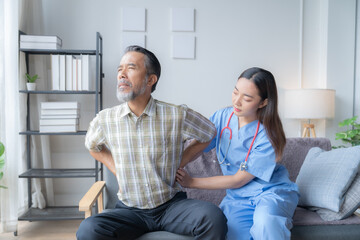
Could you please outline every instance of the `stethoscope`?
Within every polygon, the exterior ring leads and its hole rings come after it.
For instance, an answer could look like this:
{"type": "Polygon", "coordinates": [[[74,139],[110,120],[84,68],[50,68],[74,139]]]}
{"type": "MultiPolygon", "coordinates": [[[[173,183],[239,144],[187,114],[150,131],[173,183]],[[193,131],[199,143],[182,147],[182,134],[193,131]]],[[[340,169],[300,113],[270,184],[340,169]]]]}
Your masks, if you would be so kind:
{"type": "MultiPolygon", "coordinates": [[[[220,134],[219,143],[218,154],[219,158],[221,155],[220,155],[221,137],[223,133],[226,129],[228,129],[230,134],[228,146],[227,146],[224,158],[223,157],[222,161],[219,161],[220,166],[221,165],[223,164],[228,166],[231,164],[225,162],[228,152],[231,143],[232,137],[232,131],[230,127],[229,126],[230,121],[234,113],[235,112],[232,112],[229,118],[226,126],[221,130],[220,134]]],[[[240,165],[240,170],[242,171],[247,169],[247,164],[248,158],[254,142],[258,133],[260,124],[260,121],[258,121],[257,128],[251,144],[244,162],[243,161],[240,165]]]]}

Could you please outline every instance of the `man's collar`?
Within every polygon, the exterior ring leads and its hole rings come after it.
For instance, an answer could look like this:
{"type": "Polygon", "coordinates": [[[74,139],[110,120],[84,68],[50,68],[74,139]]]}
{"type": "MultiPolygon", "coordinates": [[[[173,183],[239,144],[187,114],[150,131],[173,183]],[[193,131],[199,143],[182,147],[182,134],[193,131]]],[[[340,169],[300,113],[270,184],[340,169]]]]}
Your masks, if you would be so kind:
{"type": "Polygon", "coordinates": [[[120,118],[124,117],[125,116],[130,114],[131,112],[131,110],[128,105],[126,101],[125,103],[124,103],[120,105],[121,109],[120,112],[121,110],[120,114],[120,118]]]}
{"type": "MultiPolygon", "coordinates": [[[[148,103],[143,112],[142,115],[145,114],[151,117],[155,115],[156,113],[156,105],[155,101],[151,96],[148,103]]],[[[127,102],[122,104],[123,108],[120,114],[120,117],[123,117],[132,113],[132,112],[127,102]]]]}
{"type": "Polygon", "coordinates": [[[156,113],[156,105],[154,100],[151,95],[148,103],[145,109],[144,110],[143,114],[145,114],[151,117],[155,115],[156,113]]]}

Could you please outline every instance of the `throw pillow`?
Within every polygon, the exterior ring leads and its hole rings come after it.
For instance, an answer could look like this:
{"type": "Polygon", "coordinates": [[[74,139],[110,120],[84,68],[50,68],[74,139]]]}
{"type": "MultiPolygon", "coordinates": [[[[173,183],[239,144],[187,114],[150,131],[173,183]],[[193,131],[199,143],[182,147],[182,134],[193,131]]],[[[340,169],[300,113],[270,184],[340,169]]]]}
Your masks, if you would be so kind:
{"type": "Polygon", "coordinates": [[[360,147],[355,147],[336,149],[329,151],[325,151],[316,147],[311,149],[310,149],[299,172],[296,182],[299,188],[300,196],[299,205],[303,206],[307,206],[325,208],[338,213],[344,200],[344,194],[347,190],[358,172],[360,164],[360,147]]]}
{"type": "Polygon", "coordinates": [[[322,208],[321,208],[317,210],[316,211],[323,220],[327,221],[331,221],[340,220],[346,218],[350,216],[354,213],[356,209],[360,207],[360,173],[358,173],[350,186],[348,190],[345,194],[345,199],[343,204],[341,207],[339,212],[334,212],[330,210],[322,208]]]}

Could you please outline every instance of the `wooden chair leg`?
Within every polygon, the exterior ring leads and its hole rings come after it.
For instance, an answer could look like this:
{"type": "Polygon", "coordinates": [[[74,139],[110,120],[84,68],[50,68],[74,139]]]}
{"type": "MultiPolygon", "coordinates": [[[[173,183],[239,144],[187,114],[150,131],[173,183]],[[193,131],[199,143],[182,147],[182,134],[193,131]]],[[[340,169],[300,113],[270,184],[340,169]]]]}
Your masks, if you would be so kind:
{"type": "Polygon", "coordinates": [[[87,218],[91,216],[92,214],[91,209],[87,210],[85,212],[85,218],[87,218]]]}
{"type": "Polygon", "coordinates": [[[98,211],[100,214],[103,210],[103,193],[101,192],[98,198],[98,211]]]}

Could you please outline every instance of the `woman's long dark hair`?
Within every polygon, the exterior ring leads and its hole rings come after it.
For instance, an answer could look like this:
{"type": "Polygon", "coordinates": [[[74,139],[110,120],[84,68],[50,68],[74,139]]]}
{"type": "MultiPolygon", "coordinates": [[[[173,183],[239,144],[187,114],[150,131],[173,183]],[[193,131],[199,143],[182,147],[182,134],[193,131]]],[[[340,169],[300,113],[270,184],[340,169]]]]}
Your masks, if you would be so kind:
{"type": "Polygon", "coordinates": [[[266,106],[258,109],[257,116],[259,121],[263,124],[265,128],[270,141],[275,151],[276,157],[276,161],[280,161],[286,143],[286,139],[282,124],[278,112],[278,102],[277,89],[274,77],[271,72],[257,67],[253,67],[246,70],[240,75],[239,79],[243,78],[247,79],[251,81],[255,84],[257,88],[263,102],[266,98],[268,102],[266,106]]]}

